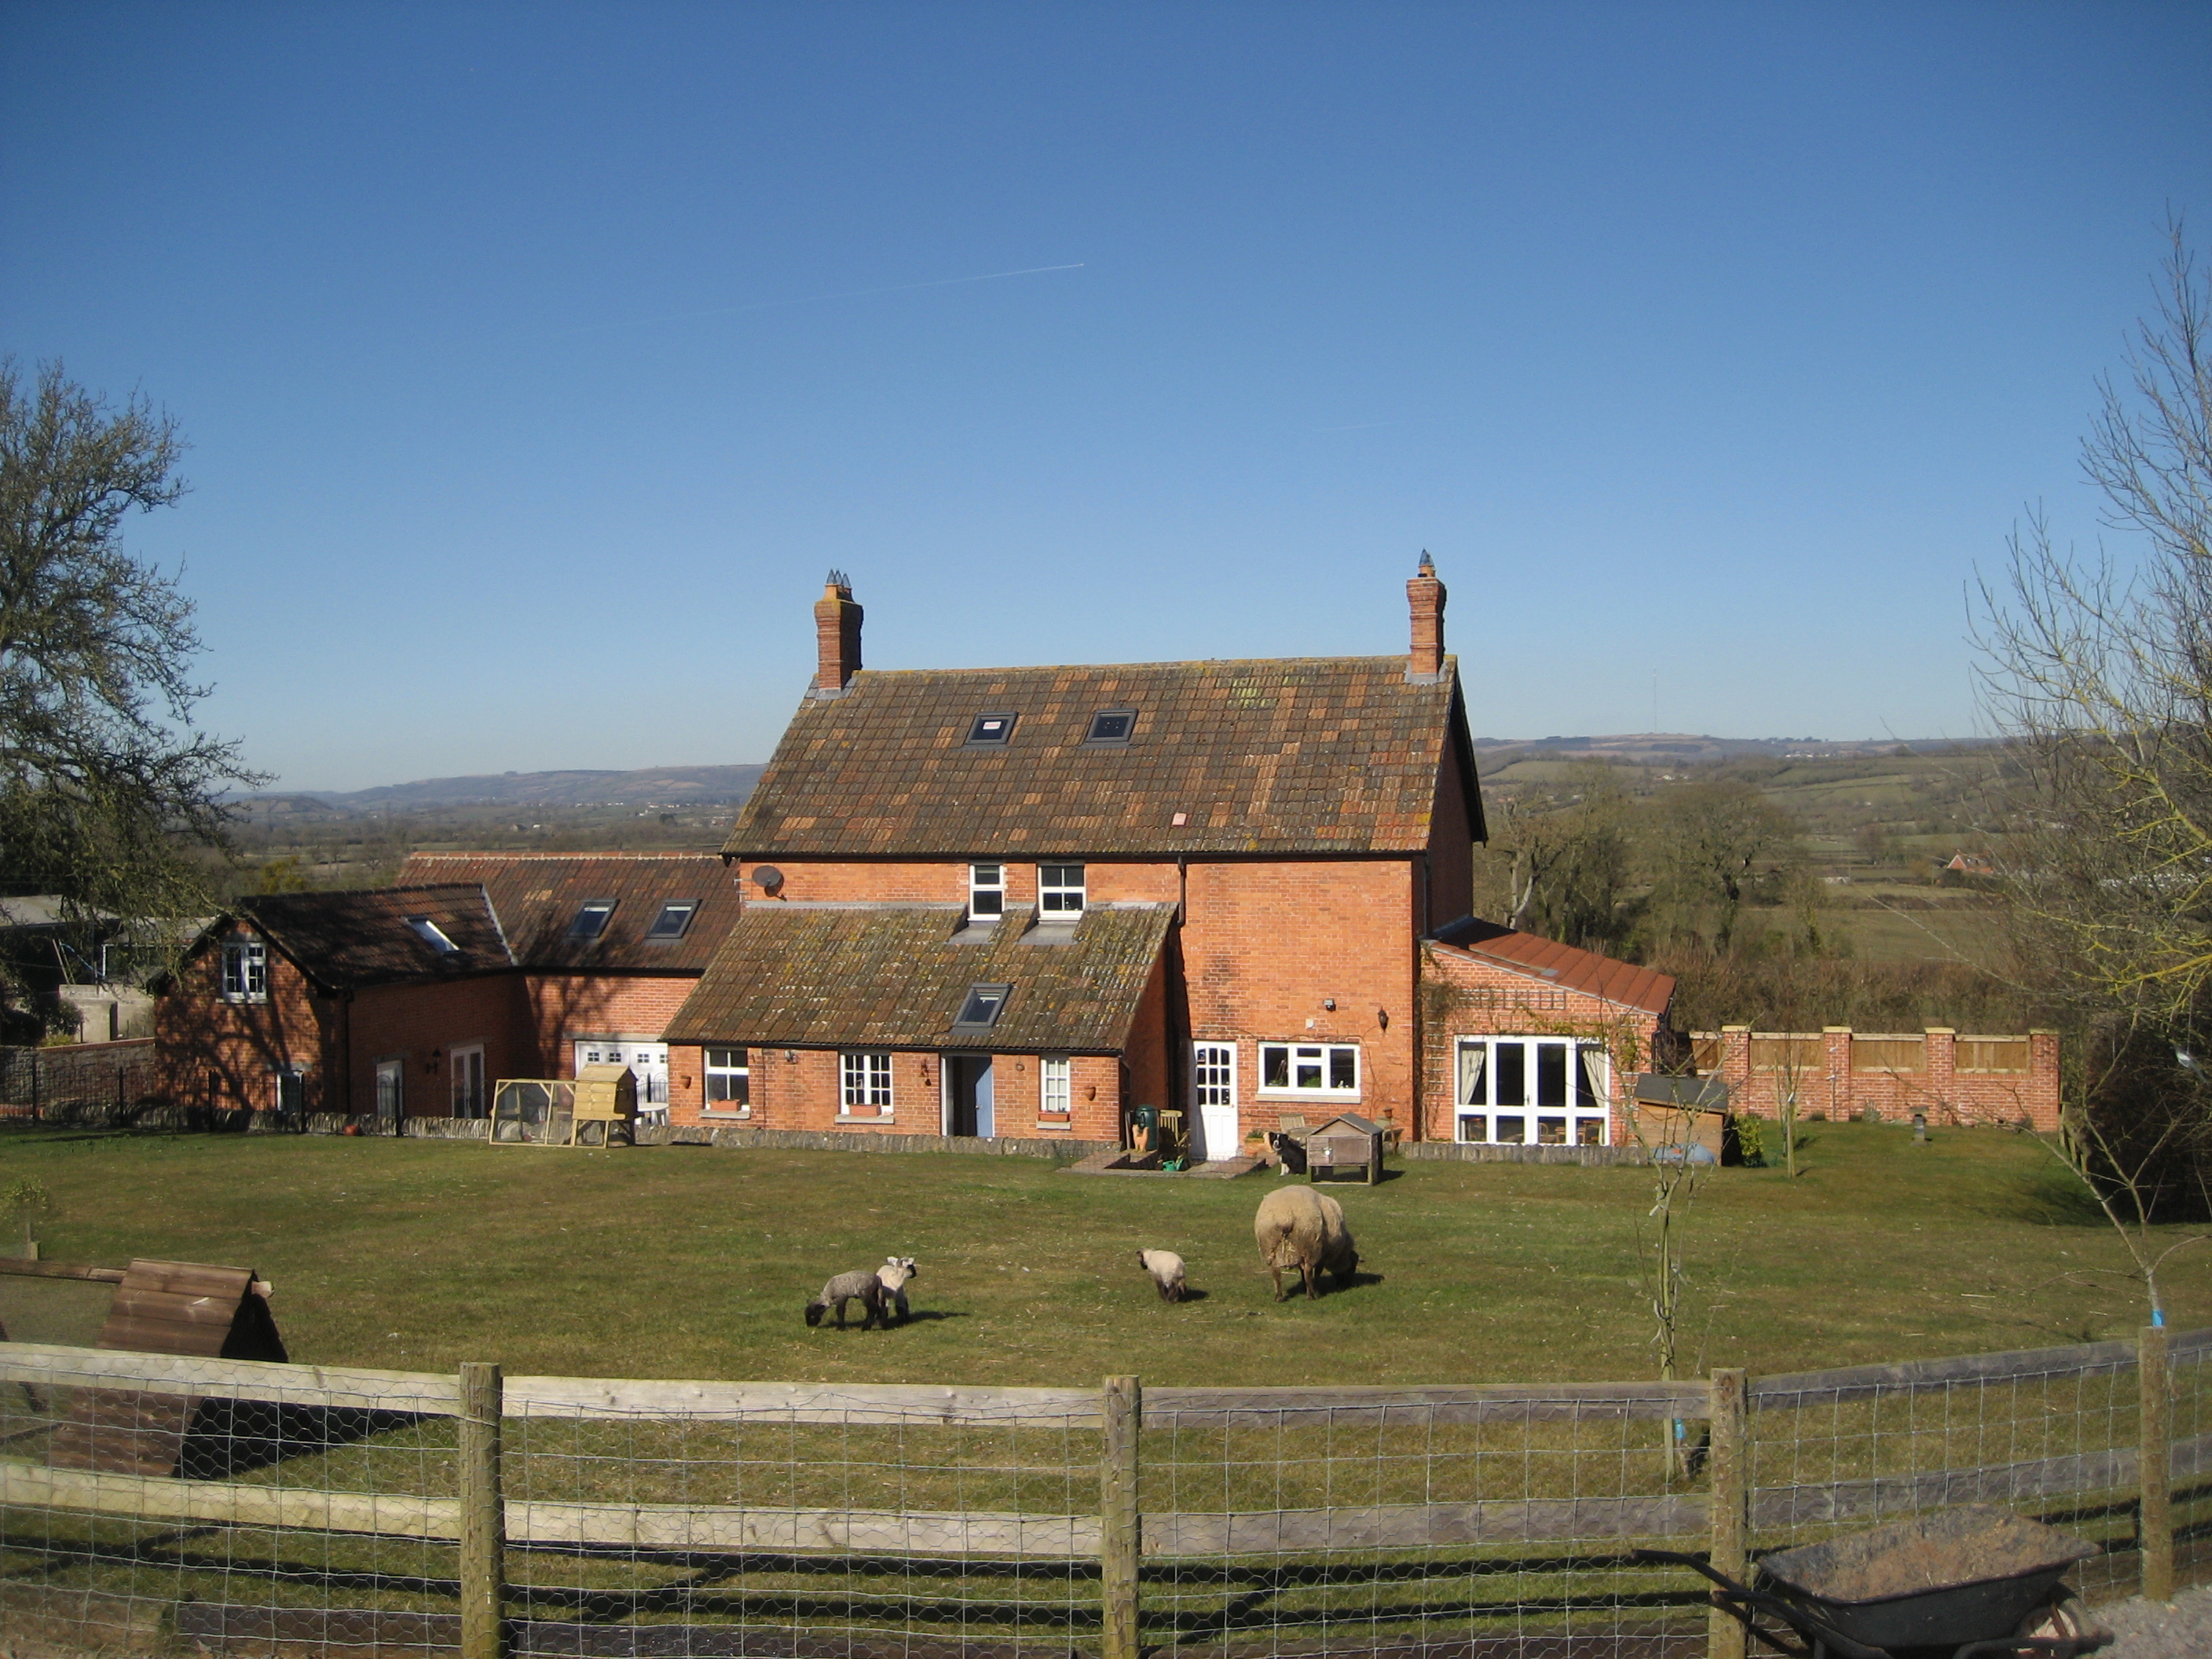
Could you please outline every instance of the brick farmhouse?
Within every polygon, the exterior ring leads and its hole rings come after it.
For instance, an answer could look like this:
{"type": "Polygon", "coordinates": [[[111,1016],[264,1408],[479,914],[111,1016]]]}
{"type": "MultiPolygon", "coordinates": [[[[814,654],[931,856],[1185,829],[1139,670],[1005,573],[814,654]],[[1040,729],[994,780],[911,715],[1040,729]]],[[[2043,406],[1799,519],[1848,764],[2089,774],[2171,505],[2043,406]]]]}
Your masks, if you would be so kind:
{"type": "Polygon", "coordinates": [[[724,849],[744,893],[743,913],[667,1030],[676,1124],[1124,1141],[1132,1106],[1182,1107],[1200,1156],[1229,1156],[1253,1133],[1353,1109],[1414,1138],[1603,1146],[1620,1139],[1625,1079],[1665,1041],[1670,979],[1472,919],[1472,854],[1484,820],[1457,660],[1443,650],[1444,586],[1426,562],[1407,587],[1412,640],[1405,656],[945,671],[869,672],[860,662],[862,609],[835,574],[816,608],[819,672],[724,849]]]}

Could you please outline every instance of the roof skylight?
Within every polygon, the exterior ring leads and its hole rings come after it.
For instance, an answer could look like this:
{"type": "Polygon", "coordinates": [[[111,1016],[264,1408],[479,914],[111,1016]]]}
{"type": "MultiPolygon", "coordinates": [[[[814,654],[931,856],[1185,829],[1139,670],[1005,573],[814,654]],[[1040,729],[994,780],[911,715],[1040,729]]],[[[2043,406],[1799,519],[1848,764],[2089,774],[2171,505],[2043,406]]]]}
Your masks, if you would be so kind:
{"type": "Polygon", "coordinates": [[[598,939],[606,929],[615,906],[615,901],[589,901],[580,906],[568,930],[568,937],[574,939],[598,939]]]}
{"type": "Polygon", "coordinates": [[[645,934],[647,941],[671,941],[680,939],[686,933],[698,907],[696,900],[665,902],[645,934]]]}
{"type": "Polygon", "coordinates": [[[994,1026],[1012,988],[1004,984],[977,984],[971,986],[953,1024],[955,1030],[987,1030],[994,1026]]]}
{"type": "Polygon", "coordinates": [[[965,746],[1004,746],[1009,740],[1018,716],[1011,712],[982,713],[975,717],[970,726],[965,746]]]}
{"type": "Polygon", "coordinates": [[[405,918],[409,926],[424,943],[441,954],[457,954],[459,947],[428,916],[416,915],[405,918]]]}
{"type": "Polygon", "coordinates": [[[1084,742],[1085,746],[1118,746],[1127,744],[1132,738],[1137,718],[1136,709],[1125,708],[1100,710],[1093,714],[1084,742]]]}

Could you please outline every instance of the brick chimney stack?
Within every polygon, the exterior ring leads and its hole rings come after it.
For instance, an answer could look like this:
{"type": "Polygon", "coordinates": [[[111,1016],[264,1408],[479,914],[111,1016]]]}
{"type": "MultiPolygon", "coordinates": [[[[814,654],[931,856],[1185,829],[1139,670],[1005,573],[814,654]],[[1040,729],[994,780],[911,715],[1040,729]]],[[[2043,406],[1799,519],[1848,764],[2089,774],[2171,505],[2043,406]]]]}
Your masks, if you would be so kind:
{"type": "Polygon", "coordinates": [[[821,698],[842,696],[854,674],[860,669],[863,608],[853,599],[850,580],[841,570],[829,571],[824,592],[814,607],[817,634],[818,672],[812,695],[821,698]]]}
{"type": "Polygon", "coordinates": [[[1412,683],[1433,683],[1442,676],[1444,650],[1443,622],[1447,590],[1437,576],[1431,558],[1425,549],[1415,577],[1407,583],[1411,617],[1411,642],[1407,678],[1412,683]]]}

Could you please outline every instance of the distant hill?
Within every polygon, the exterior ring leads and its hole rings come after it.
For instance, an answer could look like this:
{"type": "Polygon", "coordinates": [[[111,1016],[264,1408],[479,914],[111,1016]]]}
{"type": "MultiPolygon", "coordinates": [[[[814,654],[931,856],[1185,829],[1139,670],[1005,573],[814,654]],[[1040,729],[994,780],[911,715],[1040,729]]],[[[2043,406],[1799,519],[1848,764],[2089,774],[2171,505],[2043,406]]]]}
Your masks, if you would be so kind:
{"type": "Polygon", "coordinates": [[[1995,740],[1984,738],[1885,738],[1860,740],[1802,738],[1726,738],[1697,734],[1650,733],[1602,736],[1553,736],[1534,739],[1475,738],[1478,757],[1486,759],[1508,754],[1559,758],[1593,757],[1636,764],[1697,764],[1750,756],[1800,758],[1853,757],[1886,755],[1902,748],[1921,754],[1942,753],[1956,749],[1984,747],[1995,740]]]}
{"type": "Polygon", "coordinates": [[[627,805],[641,810],[742,803],[750,794],[765,767],[757,763],[713,766],[651,768],[635,770],[575,770],[501,774],[428,780],[350,792],[296,792],[252,797],[246,803],[259,816],[307,817],[380,812],[404,812],[471,805],[573,807],[627,805]]]}

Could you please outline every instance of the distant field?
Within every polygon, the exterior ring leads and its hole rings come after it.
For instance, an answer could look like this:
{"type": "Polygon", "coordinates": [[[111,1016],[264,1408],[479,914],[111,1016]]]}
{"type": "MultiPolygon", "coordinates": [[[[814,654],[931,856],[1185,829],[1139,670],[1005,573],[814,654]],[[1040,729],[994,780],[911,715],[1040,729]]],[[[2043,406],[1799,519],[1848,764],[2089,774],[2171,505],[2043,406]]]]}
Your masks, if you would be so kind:
{"type": "MultiPolygon", "coordinates": [[[[1249,1218],[1274,1177],[1192,1182],[1079,1177],[1026,1159],[667,1148],[584,1152],[375,1139],[131,1136],[7,1131],[0,1159],[54,1194],[47,1256],[118,1265],[136,1255],[252,1266],[274,1279],[278,1321],[297,1360],[436,1370],[480,1358],[520,1370],[590,1375],[1066,1383],[1132,1370],[1157,1382],[1242,1384],[1628,1378],[1650,1374],[1650,1322],[1637,1269],[1636,1226],[1650,1204],[1650,1177],[1639,1170],[1412,1164],[1380,1188],[1342,1190],[1370,1278],[1349,1292],[1276,1305],[1256,1258],[1249,1218]],[[893,1250],[921,1258],[916,1323],[889,1333],[806,1329],[800,1309],[831,1272],[872,1264],[893,1250]],[[1177,1308],[1158,1304],[1134,1257],[1145,1245],[1182,1250],[1206,1299],[1177,1308]]],[[[2111,1231],[2034,1142],[2002,1131],[1947,1132],[1918,1150],[1901,1128],[1813,1125],[1804,1179],[1735,1169],[1712,1176],[1688,1223],[1694,1340],[1705,1362],[1767,1371],[2126,1335],[2144,1316],[2111,1231]]],[[[0,1317],[17,1339],[82,1340],[95,1328],[104,1292],[0,1277],[0,1317]]],[[[2212,1247],[2183,1253],[2170,1267],[2172,1318],[2184,1326],[2212,1325],[2212,1247]]]]}

